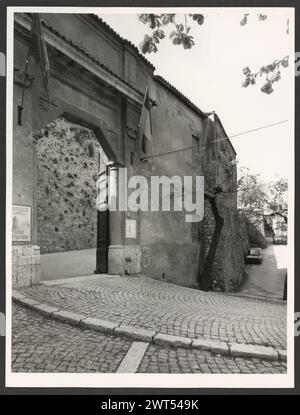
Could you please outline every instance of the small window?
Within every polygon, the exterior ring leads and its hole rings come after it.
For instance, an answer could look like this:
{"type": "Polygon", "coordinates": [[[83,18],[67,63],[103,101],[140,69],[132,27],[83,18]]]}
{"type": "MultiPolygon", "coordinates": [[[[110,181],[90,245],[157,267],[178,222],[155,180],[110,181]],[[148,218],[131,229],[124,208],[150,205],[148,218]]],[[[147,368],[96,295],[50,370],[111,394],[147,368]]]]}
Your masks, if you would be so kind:
{"type": "Polygon", "coordinates": [[[199,153],[200,151],[200,141],[199,137],[198,137],[194,135],[192,135],[192,140],[193,152],[195,153],[199,153]]]}

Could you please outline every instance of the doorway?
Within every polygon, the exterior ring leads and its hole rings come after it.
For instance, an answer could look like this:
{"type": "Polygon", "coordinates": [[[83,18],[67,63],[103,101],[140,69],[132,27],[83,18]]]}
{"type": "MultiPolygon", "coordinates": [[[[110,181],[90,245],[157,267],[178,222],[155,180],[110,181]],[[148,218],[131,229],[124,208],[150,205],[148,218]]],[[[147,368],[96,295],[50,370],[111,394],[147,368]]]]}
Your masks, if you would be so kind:
{"type": "Polygon", "coordinates": [[[41,250],[41,281],[67,278],[90,275],[96,272],[107,273],[108,260],[109,212],[98,212],[96,205],[97,190],[96,185],[99,174],[105,162],[105,155],[94,133],[89,129],[70,122],[62,118],[58,118],[49,123],[36,134],[36,148],[37,180],[36,192],[37,214],[37,240],[41,250]]]}

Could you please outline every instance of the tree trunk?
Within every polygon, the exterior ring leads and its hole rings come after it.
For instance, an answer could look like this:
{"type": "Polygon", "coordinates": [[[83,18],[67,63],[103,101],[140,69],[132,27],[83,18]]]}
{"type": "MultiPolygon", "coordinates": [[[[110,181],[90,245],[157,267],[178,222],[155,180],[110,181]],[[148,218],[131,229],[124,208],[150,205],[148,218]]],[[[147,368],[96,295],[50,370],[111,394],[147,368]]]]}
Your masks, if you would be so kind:
{"type": "Polygon", "coordinates": [[[216,196],[206,196],[209,200],[212,211],[215,221],[215,226],[213,234],[208,252],[205,260],[203,272],[201,274],[199,279],[200,281],[200,289],[207,291],[211,289],[212,277],[212,273],[216,252],[220,241],[221,233],[224,223],[224,219],[219,213],[218,207],[216,201],[216,196]]]}

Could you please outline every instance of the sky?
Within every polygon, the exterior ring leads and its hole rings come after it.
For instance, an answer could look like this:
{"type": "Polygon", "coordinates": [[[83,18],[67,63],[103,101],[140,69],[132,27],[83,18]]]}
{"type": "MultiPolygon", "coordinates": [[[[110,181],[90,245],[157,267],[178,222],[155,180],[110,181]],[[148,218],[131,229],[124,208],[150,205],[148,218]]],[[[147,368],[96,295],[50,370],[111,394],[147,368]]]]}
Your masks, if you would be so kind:
{"type": "MultiPolygon", "coordinates": [[[[241,87],[244,77],[242,73],[243,68],[247,66],[254,71],[293,52],[293,9],[232,9],[199,9],[194,13],[203,13],[205,17],[203,25],[192,24],[191,33],[194,37],[195,45],[191,50],[185,50],[180,46],[174,46],[167,37],[161,42],[157,53],[146,54],[146,58],[156,66],[156,74],[160,74],[184,94],[204,112],[214,111],[218,114],[229,137],[242,132],[285,120],[289,122],[231,139],[237,153],[238,165],[249,167],[253,173],[259,173],[264,181],[275,180],[280,177],[290,177],[293,161],[293,69],[291,64],[288,69],[282,68],[282,80],[275,84],[273,93],[268,95],[259,91],[263,83],[245,88],[241,87]],[[250,12],[247,25],[241,27],[240,22],[246,12],[250,12]],[[257,12],[267,13],[267,20],[259,22],[257,12]],[[288,17],[290,29],[287,34],[287,21],[288,17]]],[[[138,20],[136,13],[99,14],[115,31],[138,46],[145,34],[151,32],[149,28],[138,20]]],[[[184,16],[178,14],[178,22],[184,16]]],[[[155,12],[148,9],[147,12],[155,12]]]]}

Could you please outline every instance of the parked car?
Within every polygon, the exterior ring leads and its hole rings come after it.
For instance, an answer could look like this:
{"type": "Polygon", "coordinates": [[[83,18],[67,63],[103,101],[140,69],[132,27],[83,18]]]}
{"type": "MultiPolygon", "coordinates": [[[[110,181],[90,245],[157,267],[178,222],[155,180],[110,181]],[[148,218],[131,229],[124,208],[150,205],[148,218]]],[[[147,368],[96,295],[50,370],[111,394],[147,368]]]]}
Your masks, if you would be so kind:
{"type": "Polygon", "coordinates": [[[263,256],[261,248],[255,247],[252,248],[250,248],[249,251],[248,255],[246,257],[246,263],[262,264],[263,256]]]}
{"type": "Polygon", "coordinates": [[[287,234],[282,232],[278,233],[275,232],[273,235],[273,244],[287,244],[287,234]]]}

